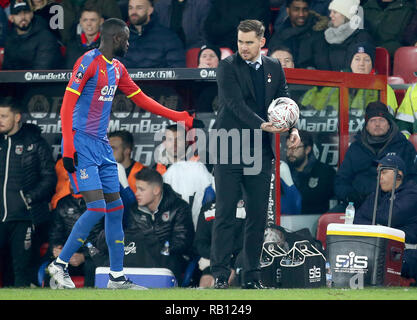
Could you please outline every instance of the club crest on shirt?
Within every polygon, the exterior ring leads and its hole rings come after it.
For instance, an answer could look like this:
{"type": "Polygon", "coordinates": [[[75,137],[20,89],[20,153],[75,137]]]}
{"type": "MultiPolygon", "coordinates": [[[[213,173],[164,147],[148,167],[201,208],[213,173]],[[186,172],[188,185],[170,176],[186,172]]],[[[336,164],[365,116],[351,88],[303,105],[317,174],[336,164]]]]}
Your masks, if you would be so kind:
{"type": "Polygon", "coordinates": [[[85,180],[86,178],[87,180],[89,176],[88,175],[86,172],[86,169],[80,169],[80,179],[85,180]]]}
{"type": "Polygon", "coordinates": [[[74,79],[74,82],[79,83],[77,84],[81,83],[81,81],[84,75],[84,73],[80,71],[78,71],[74,79]]]}
{"type": "Polygon", "coordinates": [[[15,153],[18,155],[21,155],[23,152],[23,145],[16,145],[15,149],[15,153]]]}
{"type": "Polygon", "coordinates": [[[169,211],[167,211],[163,213],[161,219],[163,220],[161,221],[167,222],[169,219],[169,211]]]}
{"type": "Polygon", "coordinates": [[[308,186],[311,188],[313,188],[317,187],[319,179],[317,176],[317,178],[312,177],[309,179],[308,186]]]}

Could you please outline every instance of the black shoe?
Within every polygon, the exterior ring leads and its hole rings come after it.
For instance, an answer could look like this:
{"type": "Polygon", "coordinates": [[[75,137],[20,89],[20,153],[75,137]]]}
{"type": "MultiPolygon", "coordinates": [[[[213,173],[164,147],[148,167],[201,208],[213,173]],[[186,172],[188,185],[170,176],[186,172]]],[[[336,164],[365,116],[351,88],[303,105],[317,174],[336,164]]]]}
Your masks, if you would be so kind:
{"type": "Polygon", "coordinates": [[[214,288],[217,289],[227,289],[229,288],[229,284],[228,284],[227,280],[223,279],[225,278],[220,277],[218,278],[216,278],[215,281],[214,288]]]}
{"type": "Polygon", "coordinates": [[[259,280],[255,280],[253,281],[249,281],[242,284],[242,289],[268,289],[270,288],[266,286],[259,280]]]}

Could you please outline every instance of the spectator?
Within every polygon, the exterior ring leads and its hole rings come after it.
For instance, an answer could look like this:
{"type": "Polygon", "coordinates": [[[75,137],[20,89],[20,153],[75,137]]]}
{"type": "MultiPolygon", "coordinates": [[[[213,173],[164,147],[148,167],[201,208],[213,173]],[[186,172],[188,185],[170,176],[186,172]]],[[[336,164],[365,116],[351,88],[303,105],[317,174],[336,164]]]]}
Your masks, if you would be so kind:
{"type": "Polygon", "coordinates": [[[68,45],[71,40],[75,34],[81,34],[81,31],[78,25],[80,17],[81,10],[83,6],[94,7],[98,8],[99,11],[104,19],[113,18],[117,18],[121,19],[122,17],[118,4],[116,0],[62,0],[61,4],[63,8],[64,16],[64,28],[60,29],[61,37],[62,41],[64,45],[68,45]]]}
{"type": "MultiPolygon", "coordinates": [[[[229,48],[233,51],[237,51],[237,28],[240,22],[241,21],[247,19],[256,19],[263,22],[264,26],[268,26],[270,22],[270,13],[269,0],[248,0],[244,1],[238,0],[213,0],[212,5],[204,25],[207,41],[219,47],[225,47],[229,48]]],[[[265,33],[266,43],[266,47],[268,47],[268,41],[271,36],[267,27],[265,33]]]]}
{"type": "Polygon", "coordinates": [[[194,235],[194,230],[192,224],[190,208],[188,204],[176,193],[172,189],[168,184],[163,183],[162,176],[154,170],[149,168],[144,168],[135,175],[137,188],[136,197],[137,203],[131,206],[127,217],[125,230],[127,242],[129,241],[129,234],[135,237],[137,247],[136,251],[142,253],[139,260],[135,265],[137,267],[164,267],[170,269],[174,274],[179,282],[181,278],[181,274],[185,268],[186,262],[183,255],[189,255],[192,250],[192,243],[194,235]],[[166,241],[169,241],[169,256],[166,256],[160,255],[166,241]]]}
{"type": "Polygon", "coordinates": [[[159,0],[155,2],[155,11],[161,24],[166,27],[174,31],[182,41],[186,50],[190,48],[199,47],[203,45],[206,41],[204,34],[203,26],[211,6],[211,0],[159,0]]]}
{"type": "Polygon", "coordinates": [[[134,149],[134,139],[132,134],[129,131],[123,130],[111,132],[108,136],[109,136],[109,142],[114,154],[115,160],[123,166],[126,174],[129,186],[134,193],[136,193],[136,181],[135,177],[136,173],[143,169],[144,165],[141,163],[132,159],[132,153],[134,149]]]}
{"type": "Polygon", "coordinates": [[[320,64],[324,70],[342,71],[345,67],[346,61],[346,55],[349,47],[356,44],[356,43],[363,42],[373,43],[373,39],[367,31],[359,28],[359,24],[357,23],[359,16],[357,15],[359,6],[359,0],[333,0],[329,6],[331,20],[328,27],[324,32],[327,49],[327,54],[324,52],[322,56],[323,61],[320,64]]]}
{"type": "Polygon", "coordinates": [[[128,10],[130,25],[129,49],[126,55],[121,60],[127,68],[165,68],[170,67],[174,68],[185,67],[185,51],[181,41],[175,32],[161,25],[153,14],[153,0],[129,0],[129,8],[128,10]]]}
{"type": "Polygon", "coordinates": [[[286,157],[291,171],[291,175],[297,188],[301,192],[302,204],[301,214],[321,214],[329,211],[329,204],[334,195],[334,186],[335,170],[330,166],[319,161],[315,156],[313,151],[314,143],[312,134],[306,131],[299,130],[299,134],[301,139],[301,144],[294,148],[287,148],[286,153],[286,157]]]}
{"type": "MultiPolygon", "coordinates": [[[[56,208],[54,208],[54,216],[50,230],[49,239],[49,250],[51,250],[52,259],[57,258],[61,252],[64,244],[78,218],[86,211],[86,204],[81,195],[77,195],[73,193],[67,171],[66,171],[63,166],[62,158],[57,161],[55,168],[58,178],[56,189],[60,194],[60,190],[70,190],[70,193],[60,198],[57,202],[56,208]]],[[[87,249],[83,246],[73,254],[69,262],[69,272],[70,276],[79,275],[84,276],[84,287],[93,287],[94,285],[95,265],[88,253],[87,249]]]]}
{"type": "Polygon", "coordinates": [[[268,55],[271,57],[279,60],[283,68],[294,68],[295,66],[293,56],[291,51],[288,47],[282,46],[278,46],[273,49],[274,50],[268,51],[268,55]]]}
{"type": "Polygon", "coordinates": [[[364,9],[365,27],[369,32],[374,40],[376,45],[386,48],[393,59],[396,50],[403,45],[402,38],[404,32],[412,17],[415,7],[414,1],[400,0],[368,0],[363,7],[364,9]]]}
{"type": "Polygon", "coordinates": [[[349,146],[344,159],[339,169],[336,174],[334,187],[337,199],[341,201],[339,205],[332,209],[332,212],[343,212],[348,202],[354,202],[355,206],[359,208],[367,196],[375,190],[376,184],[376,170],[375,161],[380,159],[389,154],[394,154],[402,158],[409,169],[408,173],[410,179],[416,180],[416,158],[417,154],[413,145],[404,136],[399,130],[385,104],[378,101],[368,104],[365,113],[365,121],[364,128],[355,137],[355,141],[349,146]]]}
{"type": "Polygon", "coordinates": [[[28,0],[21,0],[21,3],[16,0],[12,0],[10,7],[11,14],[10,19],[13,24],[13,30],[8,34],[5,47],[5,51],[3,67],[4,70],[34,70],[38,69],[42,70],[55,69],[61,67],[61,56],[57,40],[49,30],[44,21],[34,15],[27,1],[28,0]]]}
{"type": "MultiPolygon", "coordinates": [[[[414,12],[408,24],[405,28],[402,39],[403,45],[408,46],[417,46],[417,10],[414,10],[414,12]]],[[[415,9],[417,9],[417,2],[415,5],[415,9]]]]}
{"type": "Polygon", "coordinates": [[[35,16],[37,16],[43,19],[50,30],[59,41],[61,37],[58,25],[54,25],[57,20],[55,20],[57,14],[59,14],[58,8],[62,6],[55,1],[51,0],[30,0],[29,3],[35,16]],[[52,21],[52,26],[51,24],[52,21]]]}
{"type": "Polygon", "coordinates": [[[415,119],[415,116],[417,108],[415,105],[415,102],[417,98],[417,87],[415,83],[413,85],[409,86],[399,107],[396,113],[396,120],[399,127],[402,132],[408,139],[411,134],[417,133],[417,126],[416,128],[417,123],[415,119]]]}
{"type": "MultiPolygon", "coordinates": [[[[282,25],[286,20],[288,16],[287,10],[283,10],[286,6],[287,1],[285,0],[278,0],[282,2],[283,3],[278,6],[280,9],[277,16],[273,22],[273,33],[278,32],[281,30],[282,25]]],[[[331,0],[311,0],[309,5],[310,9],[314,11],[322,16],[328,16],[329,12],[328,7],[331,0]]],[[[275,5],[271,4],[271,7],[277,7],[277,5],[275,5]]],[[[273,0],[271,1],[275,1],[277,0],[273,0]]]]}
{"type": "Polygon", "coordinates": [[[198,68],[217,68],[218,64],[221,59],[221,52],[219,47],[213,46],[205,44],[205,45],[201,46],[200,50],[198,54],[198,68]]]}
{"type": "MultiPolygon", "coordinates": [[[[2,7],[0,7],[0,47],[4,47],[5,43],[6,43],[6,39],[8,31],[8,21],[7,16],[2,7]]],[[[1,65],[0,68],[1,70],[1,65]]]]}
{"type": "Polygon", "coordinates": [[[39,251],[42,242],[46,242],[49,223],[51,219],[48,204],[53,194],[56,183],[56,177],[51,149],[47,142],[42,138],[40,128],[33,124],[21,124],[22,110],[11,97],[0,98],[0,180],[1,186],[0,209],[0,251],[10,248],[12,260],[7,262],[12,265],[14,276],[14,286],[19,287],[29,286],[38,267],[39,251]]]}
{"type": "Polygon", "coordinates": [[[165,133],[165,139],[163,146],[165,151],[159,152],[162,156],[157,159],[156,169],[163,177],[164,182],[168,184],[189,204],[192,209],[192,217],[195,230],[197,226],[198,216],[202,207],[205,203],[204,198],[207,193],[213,192],[214,178],[203,164],[199,161],[199,156],[195,154],[194,146],[190,146],[188,141],[186,141],[185,130],[182,126],[174,124],[166,128],[165,133]]]}
{"type": "MultiPolygon", "coordinates": [[[[401,157],[394,155],[388,155],[377,162],[379,167],[384,166],[381,170],[380,180],[375,182],[380,184],[380,193],[378,194],[376,216],[375,224],[380,225],[388,226],[392,189],[395,188],[394,192],[395,196],[392,210],[391,227],[404,231],[405,235],[406,248],[404,252],[401,276],[407,278],[412,278],[417,279],[417,250],[413,249],[407,249],[407,244],[417,244],[417,186],[414,181],[407,179],[407,167],[401,157]],[[395,180],[394,168],[398,170],[398,172],[395,180]]],[[[362,224],[367,225],[372,224],[375,200],[376,195],[374,190],[366,199],[355,215],[354,224],[362,224]]]]}
{"type": "Polygon", "coordinates": [[[271,38],[268,47],[271,51],[280,46],[288,46],[295,58],[297,68],[313,68],[322,69],[323,65],[317,65],[323,52],[323,46],[320,47],[320,44],[324,44],[324,31],[327,27],[329,19],[325,16],[322,16],[314,11],[310,10],[310,0],[286,0],[288,17],[283,24],[279,31],[274,33],[271,38]]]}
{"type": "MultiPolygon", "coordinates": [[[[347,53],[347,57],[348,71],[360,74],[375,74],[374,65],[375,67],[375,55],[376,47],[371,43],[362,42],[364,43],[358,43],[350,47],[347,53]]],[[[352,100],[350,108],[360,109],[364,109],[364,100],[366,105],[371,102],[379,100],[379,94],[377,90],[353,89],[354,98],[352,100]]],[[[387,84],[387,105],[390,112],[393,116],[398,108],[398,106],[395,93],[391,86],[387,84]]]]}
{"type": "Polygon", "coordinates": [[[67,44],[66,51],[66,69],[72,69],[77,59],[85,53],[90,50],[99,47],[100,43],[100,27],[104,20],[100,12],[96,7],[88,6],[83,6],[85,7],[81,10],[79,23],[82,31],[80,35],[74,33],[72,40],[67,44]]]}
{"type": "MultiPolygon", "coordinates": [[[[210,260],[211,244],[213,223],[215,218],[215,200],[214,200],[207,203],[203,206],[198,218],[198,222],[193,245],[195,253],[199,257],[198,264],[199,270],[201,271],[201,275],[199,283],[199,287],[206,288],[210,288],[214,286],[214,278],[210,270],[210,260]]],[[[229,285],[232,285],[236,276],[236,262],[238,255],[242,248],[243,244],[243,231],[246,214],[244,206],[244,201],[240,199],[236,211],[236,220],[234,224],[235,231],[234,234],[234,244],[231,261],[231,272],[228,281],[229,285]]]]}

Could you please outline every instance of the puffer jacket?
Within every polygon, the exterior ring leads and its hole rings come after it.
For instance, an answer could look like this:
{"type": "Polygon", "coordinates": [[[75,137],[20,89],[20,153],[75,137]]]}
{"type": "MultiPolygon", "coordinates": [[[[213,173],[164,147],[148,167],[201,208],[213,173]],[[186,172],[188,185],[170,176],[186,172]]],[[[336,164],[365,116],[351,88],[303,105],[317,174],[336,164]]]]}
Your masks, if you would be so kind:
{"type": "Polygon", "coordinates": [[[0,135],[0,222],[11,221],[32,220],[35,225],[48,221],[51,217],[48,204],[54,193],[57,180],[51,149],[45,139],[41,137],[41,131],[39,127],[33,124],[23,124],[20,130],[12,136],[0,135]]]}
{"type": "Polygon", "coordinates": [[[171,254],[186,254],[191,252],[194,235],[194,230],[190,207],[178,194],[174,192],[170,185],[164,183],[163,188],[163,196],[157,212],[152,213],[142,208],[137,208],[137,203],[133,204],[126,218],[127,225],[125,229],[126,232],[134,232],[141,233],[145,242],[148,247],[157,247],[158,252],[163,248],[165,241],[169,241],[171,254]]]}
{"type": "MultiPolygon", "coordinates": [[[[395,191],[395,198],[393,204],[391,226],[393,228],[399,229],[405,232],[405,239],[406,243],[414,244],[417,243],[417,186],[414,181],[409,180],[401,184],[395,191]]],[[[366,200],[358,210],[355,215],[354,222],[356,224],[372,224],[375,196],[375,192],[373,192],[366,200]]],[[[388,224],[391,192],[382,192],[380,191],[377,204],[378,204],[376,214],[376,224],[387,226],[388,224]]]]}

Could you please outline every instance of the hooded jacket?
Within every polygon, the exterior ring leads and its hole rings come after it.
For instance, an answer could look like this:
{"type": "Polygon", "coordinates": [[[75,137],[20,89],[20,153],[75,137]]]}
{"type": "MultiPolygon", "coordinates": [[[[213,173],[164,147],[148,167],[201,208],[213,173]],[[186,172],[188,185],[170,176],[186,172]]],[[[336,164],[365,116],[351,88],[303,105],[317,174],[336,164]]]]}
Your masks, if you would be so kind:
{"type": "Polygon", "coordinates": [[[17,133],[11,136],[0,135],[0,222],[32,220],[35,225],[47,221],[51,218],[48,205],[54,193],[57,180],[54,165],[51,149],[46,140],[41,137],[41,131],[39,127],[35,125],[25,123],[17,133]]]}
{"type": "Polygon", "coordinates": [[[3,67],[4,70],[41,70],[60,69],[62,62],[62,57],[60,51],[58,42],[54,35],[50,32],[42,18],[34,16],[29,30],[25,35],[18,35],[15,26],[8,36],[5,46],[5,51],[3,67]]]}
{"type": "MultiPolygon", "coordinates": [[[[417,186],[414,181],[409,180],[401,184],[395,191],[395,198],[393,204],[391,226],[393,228],[399,229],[405,232],[405,239],[406,243],[417,244],[417,186]]],[[[354,224],[372,224],[375,196],[375,192],[371,193],[355,214],[354,224]]],[[[376,220],[376,224],[388,226],[391,192],[384,192],[380,191],[377,203],[376,220]]]]}
{"type": "Polygon", "coordinates": [[[335,193],[338,199],[346,202],[351,201],[355,202],[355,206],[359,207],[366,197],[376,189],[377,165],[375,161],[381,159],[388,154],[395,154],[401,157],[409,170],[409,178],[415,181],[417,176],[416,163],[417,154],[414,147],[398,129],[391,119],[390,121],[392,131],[385,143],[377,152],[367,142],[365,138],[365,128],[355,136],[355,141],[349,146],[344,159],[335,177],[335,193]]]}

